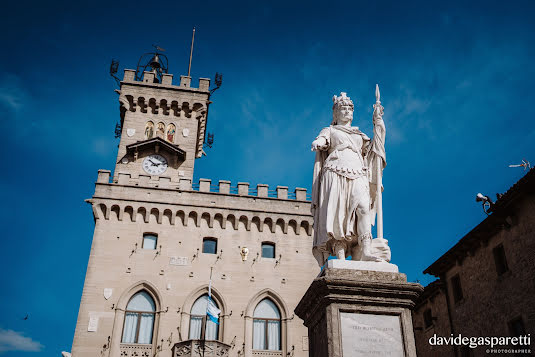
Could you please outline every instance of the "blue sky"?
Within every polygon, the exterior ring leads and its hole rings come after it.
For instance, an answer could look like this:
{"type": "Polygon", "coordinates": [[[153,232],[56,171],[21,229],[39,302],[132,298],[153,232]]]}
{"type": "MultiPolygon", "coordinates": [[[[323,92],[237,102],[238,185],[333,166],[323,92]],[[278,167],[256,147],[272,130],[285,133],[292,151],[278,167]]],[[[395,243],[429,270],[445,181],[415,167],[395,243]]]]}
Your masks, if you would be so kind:
{"type": "Polygon", "coordinates": [[[3,6],[0,84],[0,127],[3,133],[2,212],[4,235],[1,253],[0,356],[58,356],[62,350],[70,351],[92,237],[93,221],[90,206],[83,201],[92,195],[98,169],[113,169],[118,140],[114,139],[114,127],[119,117],[116,85],[107,73],[111,58],[120,59],[121,68],[134,68],[140,55],[156,43],[168,51],[170,73],[186,74],[192,26],[197,28],[192,77],[212,77],[216,71],[223,73],[223,87],[213,96],[208,131],[215,133],[215,146],[196,164],[195,177],[247,182],[310,188],[313,160],[309,145],[321,128],[331,123],[331,96],[345,90],[357,105],[353,124],[372,135],[371,113],[375,82],[380,84],[387,129],[387,166],[384,172],[384,208],[385,236],[390,242],[394,261],[411,281],[432,282],[421,272],[485,217],[474,196],[478,192],[493,195],[506,190],[523,175],[522,169],[507,168],[525,158],[535,163],[535,88],[535,25],[534,2],[371,2],[204,2],[141,4],[118,2],[89,2],[9,2],[3,6]]]}

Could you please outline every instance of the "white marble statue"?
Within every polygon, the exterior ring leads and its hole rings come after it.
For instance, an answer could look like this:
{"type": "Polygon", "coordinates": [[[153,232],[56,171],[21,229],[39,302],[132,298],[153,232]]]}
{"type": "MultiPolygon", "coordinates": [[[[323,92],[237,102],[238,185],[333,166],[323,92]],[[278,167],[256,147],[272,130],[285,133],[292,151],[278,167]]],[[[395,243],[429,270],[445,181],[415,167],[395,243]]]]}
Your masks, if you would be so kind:
{"type": "Polygon", "coordinates": [[[338,96],[333,96],[333,120],[330,126],[323,129],[312,143],[312,150],[316,152],[314,170],[312,200],[312,213],[314,217],[314,241],[313,253],[321,267],[330,255],[334,255],[340,260],[352,255],[352,260],[384,262],[390,260],[390,251],[386,241],[382,236],[382,213],[381,209],[382,171],[386,164],[385,147],[385,126],[382,118],[383,108],[380,103],[378,86],[376,89],[377,100],[373,113],[374,135],[372,140],[355,126],[351,126],[353,118],[354,104],[344,91],[338,96]],[[378,205],[380,211],[378,215],[378,239],[372,239],[371,227],[374,223],[378,205]]]}

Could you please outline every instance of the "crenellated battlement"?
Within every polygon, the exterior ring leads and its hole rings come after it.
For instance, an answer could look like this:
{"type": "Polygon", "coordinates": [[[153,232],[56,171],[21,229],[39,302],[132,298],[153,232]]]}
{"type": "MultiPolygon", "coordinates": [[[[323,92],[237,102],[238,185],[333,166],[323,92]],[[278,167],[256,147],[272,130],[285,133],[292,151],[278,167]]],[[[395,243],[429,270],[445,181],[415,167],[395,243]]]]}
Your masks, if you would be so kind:
{"type": "Polygon", "coordinates": [[[210,79],[206,78],[199,78],[199,85],[197,88],[191,87],[191,77],[182,75],[180,77],[180,81],[178,85],[173,85],[173,74],[163,73],[161,83],[157,81],[154,72],[146,71],[143,73],[143,77],[141,81],[135,81],[135,75],[136,71],[131,69],[125,69],[124,72],[123,83],[134,83],[147,85],[154,86],[158,88],[183,89],[188,89],[188,91],[196,90],[200,92],[209,92],[210,79]]]}
{"type": "Polygon", "coordinates": [[[286,186],[277,186],[275,190],[269,190],[268,185],[261,184],[255,189],[249,189],[249,183],[239,182],[236,186],[232,186],[230,181],[220,180],[218,185],[211,185],[211,180],[203,179],[192,185],[190,181],[181,180],[181,187],[173,186],[168,178],[161,178],[152,180],[148,177],[141,177],[136,183],[128,182],[126,175],[121,176],[124,182],[110,182],[110,170],[99,170],[95,193],[92,199],[88,201],[92,204],[95,219],[115,219],[121,221],[127,216],[127,221],[163,224],[164,223],[174,225],[178,222],[185,226],[189,224],[199,227],[204,220],[209,229],[217,226],[213,222],[218,222],[217,227],[223,229],[228,226],[237,231],[241,225],[248,232],[254,225],[259,232],[265,230],[275,233],[278,226],[283,234],[292,232],[298,236],[301,232],[310,237],[312,233],[312,217],[310,213],[310,203],[307,199],[307,189],[298,188],[290,195],[286,186]]]}
{"type": "Polygon", "coordinates": [[[290,193],[287,186],[278,186],[274,189],[270,189],[267,184],[257,184],[256,187],[250,187],[250,184],[246,182],[238,182],[234,187],[229,180],[219,180],[218,184],[212,184],[212,180],[200,178],[198,182],[194,183],[189,179],[185,178],[181,178],[178,183],[172,182],[170,177],[144,175],[140,174],[137,178],[133,178],[131,174],[118,172],[116,181],[111,179],[111,172],[108,170],[98,170],[98,174],[97,183],[112,184],[127,186],[134,186],[151,188],[174,189],[181,191],[192,191],[242,196],[249,196],[263,198],[272,198],[286,200],[310,201],[310,195],[305,188],[296,187],[293,192],[290,193]]]}

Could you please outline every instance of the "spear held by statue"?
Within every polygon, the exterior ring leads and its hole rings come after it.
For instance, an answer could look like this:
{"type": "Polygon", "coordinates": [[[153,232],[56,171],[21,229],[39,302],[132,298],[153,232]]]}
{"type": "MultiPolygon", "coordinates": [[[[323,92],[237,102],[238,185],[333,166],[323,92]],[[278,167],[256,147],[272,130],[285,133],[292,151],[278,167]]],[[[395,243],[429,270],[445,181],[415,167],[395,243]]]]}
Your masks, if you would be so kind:
{"type": "MultiPolygon", "coordinates": [[[[377,225],[377,238],[383,239],[383,223],[382,200],[382,174],[384,157],[381,157],[381,155],[376,155],[376,173],[377,177],[376,198],[377,225]]],[[[374,110],[373,118],[374,126],[374,133],[375,135],[377,121],[380,117],[382,120],[382,116],[384,112],[384,109],[380,101],[380,92],[378,84],[376,84],[375,97],[376,95],[376,102],[373,106],[374,110]]],[[[382,128],[384,131],[384,126],[382,128]]],[[[384,142],[383,145],[384,148],[384,142]]]]}

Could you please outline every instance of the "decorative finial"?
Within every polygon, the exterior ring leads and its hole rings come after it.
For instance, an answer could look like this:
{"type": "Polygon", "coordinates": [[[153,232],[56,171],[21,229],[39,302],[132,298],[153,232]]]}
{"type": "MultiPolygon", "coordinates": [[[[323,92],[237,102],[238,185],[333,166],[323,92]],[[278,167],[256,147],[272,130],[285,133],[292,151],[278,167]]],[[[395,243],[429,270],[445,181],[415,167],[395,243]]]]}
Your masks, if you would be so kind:
{"type": "Polygon", "coordinates": [[[375,97],[376,95],[376,103],[380,103],[380,93],[378,84],[376,84],[375,97]]]}

